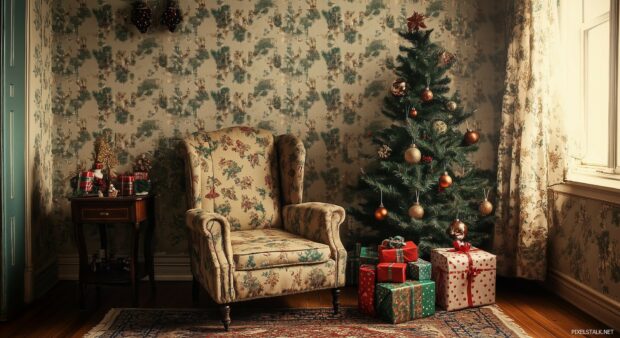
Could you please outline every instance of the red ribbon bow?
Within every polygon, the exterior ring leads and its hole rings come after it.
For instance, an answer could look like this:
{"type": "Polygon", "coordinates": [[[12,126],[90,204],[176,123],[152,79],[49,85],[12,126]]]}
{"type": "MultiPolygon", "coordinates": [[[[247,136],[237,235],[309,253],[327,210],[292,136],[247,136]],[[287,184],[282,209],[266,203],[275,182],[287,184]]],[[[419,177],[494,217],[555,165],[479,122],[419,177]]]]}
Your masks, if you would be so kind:
{"type": "Polygon", "coordinates": [[[466,253],[464,252],[469,252],[471,249],[471,243],[467,242],[455,241],[453,241],[453,244],[455,251],[461,252],[466,253]]]}

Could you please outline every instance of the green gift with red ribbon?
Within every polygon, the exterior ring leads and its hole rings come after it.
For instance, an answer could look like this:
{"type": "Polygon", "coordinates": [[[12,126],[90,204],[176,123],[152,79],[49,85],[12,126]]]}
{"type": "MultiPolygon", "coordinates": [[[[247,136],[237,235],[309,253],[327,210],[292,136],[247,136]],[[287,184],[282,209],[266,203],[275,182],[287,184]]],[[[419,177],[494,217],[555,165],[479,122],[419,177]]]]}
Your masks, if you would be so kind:
{"type": "Polygon", "coordinates": [[[375,290],[375,305],[377,313],[385,320],[392,323],[400,323],[429,316],[435,314],[435,283],[432,281],[407,281],[403,283],[377,283],[375,290]]]}

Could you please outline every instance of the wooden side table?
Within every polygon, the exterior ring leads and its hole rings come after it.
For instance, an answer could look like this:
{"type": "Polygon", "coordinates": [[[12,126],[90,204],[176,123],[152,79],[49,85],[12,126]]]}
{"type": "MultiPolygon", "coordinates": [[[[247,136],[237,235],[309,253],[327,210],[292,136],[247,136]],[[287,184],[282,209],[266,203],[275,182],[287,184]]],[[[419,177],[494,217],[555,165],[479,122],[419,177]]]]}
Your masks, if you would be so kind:
{"type": "Polygon", "coordinates": [[[154,207],[154,197],[146,196],[96,197],[79,197],[71,198],[72,215],[79,254],[79,306],[84,309],[86,287],[89,283],[96,285],[99,292],[99,285],[114,285],[131,284],[131,290],[133,305],[138,306],[138,288],[140,280],[148,274],[152,293],[155,289],[154,268],[152,245],[152,239],[155,226],[154,207]],[[83,229],[85,223],[98,224],[100,237],[101,247],[108,254],[107,246],[106,224],[117,223],[123,223],[132,225],[132,236],[130,256],[130,268],[127,272],[121,264],[110,264],[109,269],[93,271],[89,264],[89,258],[83,229]],[[138,260],[140,229],[145,220],[148,225],[145,232],[144,253],[144,263],[140,264],[138,260]]]}

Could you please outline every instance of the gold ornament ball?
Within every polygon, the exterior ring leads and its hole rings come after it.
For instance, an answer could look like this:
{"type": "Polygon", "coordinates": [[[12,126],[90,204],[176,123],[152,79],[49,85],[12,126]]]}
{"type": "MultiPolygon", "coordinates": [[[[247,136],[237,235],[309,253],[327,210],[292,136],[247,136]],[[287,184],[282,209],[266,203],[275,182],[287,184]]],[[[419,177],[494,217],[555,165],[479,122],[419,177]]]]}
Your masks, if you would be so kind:
{"type": "Polygon", "coordinates": [[[439,186],[442,188],[447,188],[451,186],[453,182],[451,177],[449,176],[448,172],[445,172],[440,176],[439,181],[439,186]]]}
{"type": "Polygon", "coordinates": [[[417,117],[418,113],[417,109],[414,107],[412,107],[409,111],[409,116],[410,118],[414,118],[417,117]]]}
{"type": "Polygon", "coordinates": [[[421,98],[423,102],[430,102],[433,98],[433,92],[429,89],[431,88],[426,87],[422,92],[421,94],[421,98]]]}
{"type": "Polygon", "coordinates": [[[398,79],[397,79],[393,82],[391,87],[390,90],[393,96],[398,97],[402,97],[406,94],[407,86],[407,85],[404,79],[400,78],[398,79]]]}
{"type": "Polygon", "coordinates": [[[421,153],[419,149],[414,144],[404,152],[404,158],[407,163],[412,164],[416,164],[420,162],[421,158],[421,153]]]}
{"type": "Polygon", "coordinates": [[[432,126],[434,131],[438,134],[443,134],[447,131],[448,127],[446,123],[444,121],[440,120],[437,120],[433,122],[432,126]]]}
{"type": "Polygon", "coordinates": [[[486,216],[492,213],[493,209],[493,207],[492,203],[488,201],[489,200],[485,198],[480,204],[479,207],[479,211],[482,216],[486,216]]]}
{"type": "Polygon", "coordinates": [[[447,231],[448,235],[454,240],[463,241],[467,235],[468,229],[467,230],[467,225],[461,221],[457,218],[450,225],[447,231]]]}
{"type": "Polygon", "coordinates": [[[448,101],[446,104],[446,109],[450,111],[455,111],[457,108],[457,103],[453,101],[448,101]]]}
{"type": "Polygon", "coordinates": [[[408,210],[408,213],[411,218],[420,219],[422,219],[424,215],[424,210],[422,206],[417,202],[411,206],[408,210]]]}
{"type": "Polygon", "coordinates": [[[474,130],[467,129],[466,133],[464,135],[464,143],[469,146],[470,145],[472,145],[478,142],[479,138],[479,133],[476,131],[472,131],[474,130]]]}
{"type": "Polygon", "coordinates": [[[385,207],[381,206],[375,210],[374,216],[376,220],[381,221],[386,218],[388,214],[388,210],[385,207]]]}

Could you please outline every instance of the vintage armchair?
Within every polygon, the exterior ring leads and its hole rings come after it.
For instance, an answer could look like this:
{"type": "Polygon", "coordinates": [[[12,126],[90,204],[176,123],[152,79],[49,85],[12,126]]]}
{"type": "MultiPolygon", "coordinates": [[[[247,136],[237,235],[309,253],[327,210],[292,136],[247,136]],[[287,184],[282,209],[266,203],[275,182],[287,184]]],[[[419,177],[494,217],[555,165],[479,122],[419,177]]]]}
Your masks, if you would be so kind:
{"type": "Polygon", "coordinates": [[[346,252],[340,240],[339,229],[345,218],[345,210],[340,206],[315,202],[302,203],[305,148],[299,139],[291,135],[274,136],[269,131],[246,127],[233,127],[222,130],[196,133],[182,142],[187,174],[189,209],[186,213],[186,224],[189,231],[189,246],[193,279],[193,298],[197,302],[201,286],[220,307],[224,329],[230,329],[230,303],[254,299],[332,288],[334,313],[339,311],[339,288],[345,285],[346,252]]]}

